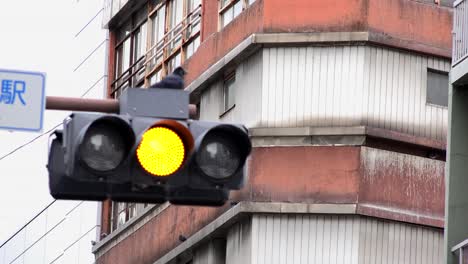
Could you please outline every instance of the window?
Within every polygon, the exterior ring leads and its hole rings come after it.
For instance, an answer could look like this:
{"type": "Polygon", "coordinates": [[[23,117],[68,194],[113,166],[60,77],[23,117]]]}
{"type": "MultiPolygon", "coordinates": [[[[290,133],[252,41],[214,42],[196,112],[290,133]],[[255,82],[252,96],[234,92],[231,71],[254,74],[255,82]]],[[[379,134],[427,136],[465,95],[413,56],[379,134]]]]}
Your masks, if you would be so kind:
{"type": "Polygon", "coordinates": [[[146,52],[146,37],[147,33],[146,14],[146,10],[143,9],[128,20],[116,33],[116,37],[117,43],[115,47],[115,79],[112,84],[112,97],[118,97],[122,91],[129,87],[135,87],[142,84],[144,76],[144,56],[146,52]]]}
{"type": "Polygon", "coordinates": [[[427,69],[427,94],[426,99],[427,103],[447,107],[448,105],[448,96],[449,82],[448,73],[432,69],[427,69]]]}
{"type": "Polygon", "coordinates": [[[147,86],[171,72],[174,68],[180,65],[196,51],[200,44],[201,16],[201,0],[148,0],[147,4],[142,8],[134,13],[129,20],[117,29],[110,29],[116,34],[115,57],[115,78],[112,83],[112,96],[115,98],[119,97],[122,91],[129,87],[140,87],[147,86]]]}
{"type": "Polygon", "coordinates": [[[229,110],[235,106],[235,89],[234,91],[235,85],[235,72],[234,72],[226,76],[224,81],[223,88],[223,96],[224,106],[223,108],[224,112],[225,112],[229,110]]]}
{"type": "Polygon", "coordinates": [[[126,223],[132,218],[140,213],[145,208],[149,206],[149,204],[133,203],[112,202],[111,224],[111,231],[115,230],[126,223]]]}
{"type": "Polygon", "coordinates": [[[255,2],[255,0],[220,0],[220,7],[219,11],[220,17],[220,27],[224,27],[228,24],[244,10],[249,6],[255,2]]]}
{"type": "MultiPolygon", "coordinates": [[[[201,16],[201,0],[148,0],[144,7],[133,13],[129,19],[118,28],[111,29],[116,35],[115,54],[115,77],[111,85],[111,96],[115,98],[119,97],[122,91],[130,87],[139,87],[148,86],[160,80],[168,73],[181,64],[194,53],[200,44],[201,16]]],[[[125,203],[112,202],[111,232],[127,222],[148,206],[147,204],[125,203]]]]}

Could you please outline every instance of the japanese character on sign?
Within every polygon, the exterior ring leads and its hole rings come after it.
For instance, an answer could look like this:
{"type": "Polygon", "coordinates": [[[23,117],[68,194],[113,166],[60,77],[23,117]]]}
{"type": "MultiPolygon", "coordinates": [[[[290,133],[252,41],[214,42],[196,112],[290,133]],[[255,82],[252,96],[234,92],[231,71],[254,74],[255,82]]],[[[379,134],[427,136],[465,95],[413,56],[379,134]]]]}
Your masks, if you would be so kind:
{"type": "Polygon", "coordinates": [[[26,103],[23,97],[23,95],[26,91],[26,85],[25,81],[18,80],[14,80],[2,79],[1,82],[0,99],[0,103],[11,104],[15,104],[17,98],[22,105],[26,105],[26,103]]]}

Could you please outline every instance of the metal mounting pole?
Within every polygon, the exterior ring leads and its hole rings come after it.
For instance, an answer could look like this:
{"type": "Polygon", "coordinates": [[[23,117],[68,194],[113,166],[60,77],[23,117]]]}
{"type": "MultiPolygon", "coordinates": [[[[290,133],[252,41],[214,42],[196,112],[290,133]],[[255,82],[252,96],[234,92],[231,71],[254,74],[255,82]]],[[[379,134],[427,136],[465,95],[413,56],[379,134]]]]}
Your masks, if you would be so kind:
{"type": "MultiPolygon", "coordinates": [[[[46,96],[46,109],[51,110],[79,111],[96,112],[119,113],[119,101],[114,99],[88,99],[80,98],[66,97],[46,96]]],[[[193,104],[189,104],[189,114],[190,118],[195,118],[197,113],[197,107],[193,104]]]]}

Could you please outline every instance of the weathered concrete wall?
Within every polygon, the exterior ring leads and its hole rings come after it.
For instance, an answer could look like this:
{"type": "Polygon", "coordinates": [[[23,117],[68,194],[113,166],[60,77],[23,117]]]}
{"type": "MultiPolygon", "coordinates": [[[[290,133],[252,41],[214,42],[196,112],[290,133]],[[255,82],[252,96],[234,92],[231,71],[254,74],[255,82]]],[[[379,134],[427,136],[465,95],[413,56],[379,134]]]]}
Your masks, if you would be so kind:
{"type": "Polygon", "coordinates": [[[331,0],[327,1],[317,0],[296,0],[292,1],[274,0],[257,0],[221,31],[217,32],[218,22],[218,6],[212,3],[207,3],[204,7],[202,43],[199,49],[186,63],[189,73],[186,77],[187,86],[218,60],[248,36],[254,33],[267,32],[344,32],[365,31],[370,33],[370,41],[377,44],[390,46],[450,58],[451,51],[452,9],[410,0],[397,0],[393,1],[381,0],[357,0],[347,1],[331,0]]]}
{"type": "Polygon", "coordinates": [[[358,212],[365,215],[378,216],[384,218],[408,222],[411,222],[439,227],[443,227],[444,211],[444,174],[445,162],[437,160],[365,147],[361,147],[361,172],[359,194],[358,212]]]}
{"type": "MultiPolygon", "coordinates": [[[[242,190],[231,194],[231,201],[280,202],[300,203],[357,204],[359,214],[439,227],[443,227],[444,181],[444,162],[410,155],[358,146],[342,147],[325,147],[304,146],[300,147],[255,147],[248,163],[248,183],[242,190]]],[[[212,221],[231,207],[229,203],[223,207],[216,208],[200,207],[170,206],[133,233],[121,241],[98,259],[96,263],[152,263],[180,243],[178,235],[190,236],[212,221]]]]}

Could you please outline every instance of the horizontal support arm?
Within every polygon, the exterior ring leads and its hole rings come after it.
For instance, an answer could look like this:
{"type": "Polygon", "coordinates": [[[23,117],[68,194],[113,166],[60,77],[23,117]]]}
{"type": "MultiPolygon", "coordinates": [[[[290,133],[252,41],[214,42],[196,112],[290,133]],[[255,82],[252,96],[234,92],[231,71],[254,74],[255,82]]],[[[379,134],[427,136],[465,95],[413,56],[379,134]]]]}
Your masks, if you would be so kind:
{"type": "MultiPolygon", "coordinates": [[[[51,110],[77,111],[96,112],[115,113],[119,113],[119,101],[114,99],[91,99],[68,97],[46,96],[46,109],[51,110]]],[[[189,114],[190,118],[195,118],[197,113],[197,107],[193,104],[189,104],[189,114]]]]}

